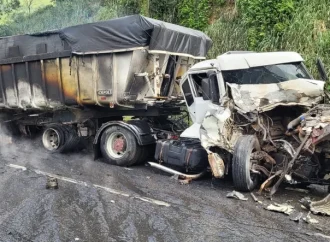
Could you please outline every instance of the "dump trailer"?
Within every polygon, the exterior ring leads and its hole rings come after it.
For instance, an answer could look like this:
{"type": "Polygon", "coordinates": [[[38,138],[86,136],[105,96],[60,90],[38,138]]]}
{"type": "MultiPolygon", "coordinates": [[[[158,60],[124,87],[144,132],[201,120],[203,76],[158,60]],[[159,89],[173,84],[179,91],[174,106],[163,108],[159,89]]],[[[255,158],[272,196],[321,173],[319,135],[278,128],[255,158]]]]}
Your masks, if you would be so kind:
{"type": "Polygon", "coordinates": [[[189,68],[198,61],[204,59],[212,41],[202,32],[137,15],[121,18],[69,27],[62,29],[33,34],[4,37],[0,39],[0,116],[3,129],[13,134],[31,134],[39,130],[43,132],[42,141],[45,148],[50,152],[65,152],[75,149],[83,137],[93,137],[95,158],[101,155],[110,163],[125,166],[135,164],[144,160],[150,152],[150,146],[156,143],[155,130],[173,130],[173,123],[168,119],[169,115],[180,114],[181,96],[178,90],[178,81],[189,68]],[[124,123],[123,119],[126,115],[134,118],[124,123]]]}

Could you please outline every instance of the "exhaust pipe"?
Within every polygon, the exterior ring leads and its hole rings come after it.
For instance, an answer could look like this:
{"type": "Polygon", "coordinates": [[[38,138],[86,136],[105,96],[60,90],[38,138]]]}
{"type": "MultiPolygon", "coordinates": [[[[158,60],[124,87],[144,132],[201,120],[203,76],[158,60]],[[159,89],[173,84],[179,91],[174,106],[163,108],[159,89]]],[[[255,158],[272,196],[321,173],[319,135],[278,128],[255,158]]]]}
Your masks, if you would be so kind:
{"type": "Polygon", "coordinates": [[[187,179],[192,180],[197,179],[201,177],[205,174],[206,174],[206,170],[200,173],[192,175],[190,174],[186,174],[179,172],[175,170],[159,164],[154,162],[148,162],[149,165],[155,168],[159,169],[163,171],[174,175],[178,175],[179,177],[183,179],[187,179]]]}

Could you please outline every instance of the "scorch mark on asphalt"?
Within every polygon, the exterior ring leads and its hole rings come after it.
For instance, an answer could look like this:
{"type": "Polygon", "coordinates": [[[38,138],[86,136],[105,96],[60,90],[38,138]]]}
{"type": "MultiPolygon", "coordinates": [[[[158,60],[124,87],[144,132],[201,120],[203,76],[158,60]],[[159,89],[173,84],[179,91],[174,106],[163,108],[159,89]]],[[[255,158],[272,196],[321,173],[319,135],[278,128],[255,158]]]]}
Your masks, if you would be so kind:
{"type": "Polygon", "coordinates": [[[169,207],[171,206],[169,203],[147,197],[134,195],[130,194],[111,188],[95,184],[87,184],[86,182],[74,179],[67,177],[61,176],[54,174],[34,169],[30,169],[26,167],[18,165],[12,164],[7,164],[6,166],[24,171],[29,170],[41,175],[57,178],[59,180],[60,180],[71,183],[77,184],[88,187],[94,187],[98,189],[103,190],[112,194],[119,195],[124,197],[137,199],[142,201],[145,202],[150,203],[161,206],[169,207]]]}

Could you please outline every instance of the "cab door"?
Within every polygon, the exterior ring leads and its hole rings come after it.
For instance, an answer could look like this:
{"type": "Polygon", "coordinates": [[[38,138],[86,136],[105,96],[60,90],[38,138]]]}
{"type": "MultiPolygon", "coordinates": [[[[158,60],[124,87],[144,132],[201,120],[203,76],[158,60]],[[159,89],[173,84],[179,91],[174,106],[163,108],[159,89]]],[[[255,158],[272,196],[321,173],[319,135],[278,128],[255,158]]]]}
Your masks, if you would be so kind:
{"type": "Polygon", "coordinates": [[[182,82],[181,88],[186,100],[187,107],[191,117],[192,121],[195,123],[201,124],[209,107],[209,103],[219,103],[219,97],[220,99],[218,76],[216,70],[204,70],[206,71],[191,72],[185,76],[182,82]]]}
{"type": "Polygon", "coordinates": [[[191,120],[195,123],[196,121],[196,114],[195,99],[193,95],[192,87],[189,81],[188,75],[186,74],[181,82],[181,90],[185,99],[187,108],[190,115],[191,120]]]}

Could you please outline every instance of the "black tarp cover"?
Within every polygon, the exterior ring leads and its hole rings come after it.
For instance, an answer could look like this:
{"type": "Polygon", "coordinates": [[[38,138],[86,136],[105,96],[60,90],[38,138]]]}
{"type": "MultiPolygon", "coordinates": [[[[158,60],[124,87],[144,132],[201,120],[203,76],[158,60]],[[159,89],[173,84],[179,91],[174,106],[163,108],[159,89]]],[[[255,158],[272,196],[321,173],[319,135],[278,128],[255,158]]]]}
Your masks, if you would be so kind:
{"type": "MultiPolygon", "coordinates": [[[[67,44],[73,53],[77,54],[100,53],[119,51],[140,47],[144,47],[148,46],[150,51],[154,51],[184,54],[192,56],[196,58],[204,58],[212,43],[209,37],[200,31],[195,30],[153,19],[138,15],[129,16],[105,21],[86,24],[69,27],[58,30],[45,32],[31,35],[27,35],[8,37],[0,39],[0,47],[10,44],[19,45],[34,45],[40,42],[47,42],[47,52],[58,51],[58,48],[50,49],[59,44],[53,42],[60,39],[67,44]],[[13,38],[13,41],[5,40],[7,38],[13,38]],[[24,42],[19,41],[24,39],[24,42]]],[[[32,53],[22,53],[22,55],[30,54],[32,53]]],[[[0,59],[4,57],[0,55],[0,59]]],[[[20,50],[25,49],[20,47],[20,50]]]]}

